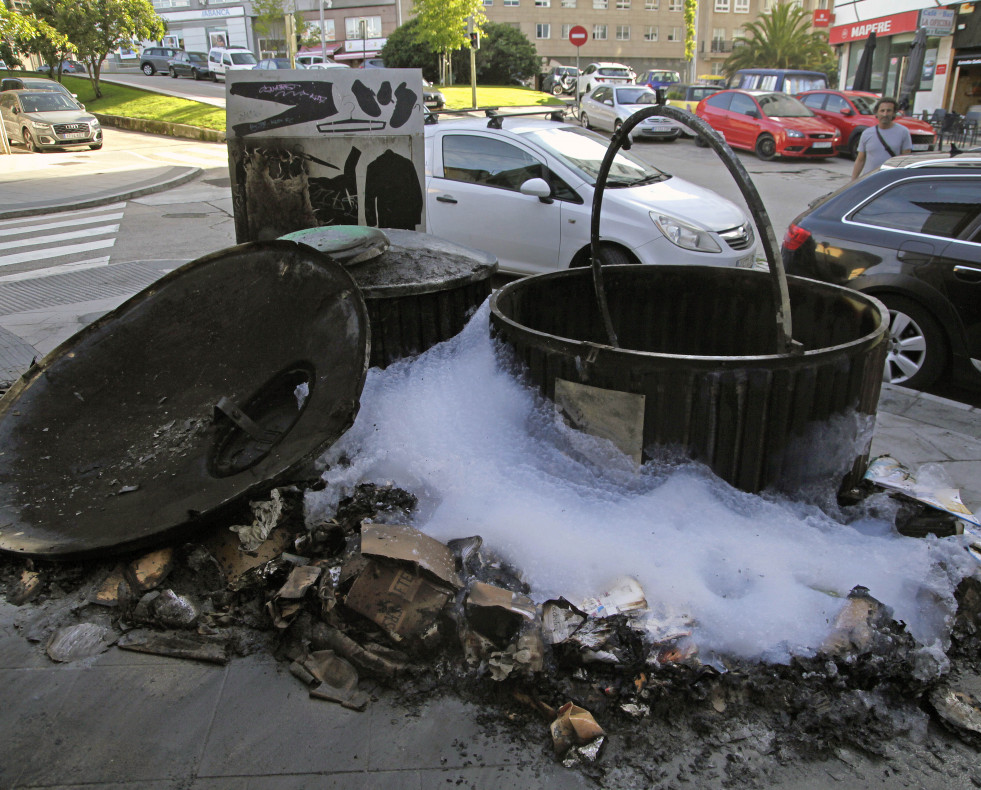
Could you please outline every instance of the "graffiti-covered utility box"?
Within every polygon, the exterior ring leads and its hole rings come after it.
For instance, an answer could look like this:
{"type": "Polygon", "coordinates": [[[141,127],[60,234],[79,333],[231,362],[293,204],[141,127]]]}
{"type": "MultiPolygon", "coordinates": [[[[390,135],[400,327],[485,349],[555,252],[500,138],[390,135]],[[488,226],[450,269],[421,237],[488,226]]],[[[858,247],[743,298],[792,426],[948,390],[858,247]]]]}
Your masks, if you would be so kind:
{"type": "Polygon", "coordinates": [[[337,69],[321,70],[232,71],[226,78],[227,138],[237,242],[273,239],[297,230],[326,225],[357,225],[425,231],[424,192],[424,117],[421,70],[412,69],[337,69]]]}

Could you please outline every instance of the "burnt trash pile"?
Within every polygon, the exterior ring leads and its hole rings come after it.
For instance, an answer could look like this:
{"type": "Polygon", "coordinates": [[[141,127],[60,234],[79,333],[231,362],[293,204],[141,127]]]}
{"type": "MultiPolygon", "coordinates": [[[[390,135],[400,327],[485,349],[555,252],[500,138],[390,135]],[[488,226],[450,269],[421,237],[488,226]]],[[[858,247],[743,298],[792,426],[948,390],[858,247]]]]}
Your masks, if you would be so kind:
{"type": "MultiPolygon", "coordinates": [[[[781,665],[701,657],[689,617],[649,601],[637,580],[624,576],[592,598],[574,601],[559,598],[535,604],[520,570],[501,560],[477,535],[442,543],[409,526],[417,497],[392,485],[360,484],[340,502],[332,518],[306,523],[301,486],[275,488],[268,499],[253,502],[191,541],[107,563],[102,561],[59,563],[8,556],[0,557],[0,586],[8,603],[20,606],[18,631],[56,662],[85,660],[113,647],[219,664],[263,649],[285,663],[311,698],[362,712],[382,693],[411,705],[434,693],[450,691],[492,706],[503,725],[537,729],[544,749],[564,763],[598,775],[617,766],[634,745],[655,734],[662,746],[685,731],[728,739],[743,726],[764,727],[774,740],[766,750],[785,755],[816,755],[850,742],[872,753],[930,715],[970,740],[981,736],[981,715],[974,698],[947,686],[889,610],[860,587],[853,590],[818,655],[781,665]]],[[[951,660],[977,665],[981,614],[981,582],[970,576],[958,589],[959,613],[952,633],[951,660]]]]}

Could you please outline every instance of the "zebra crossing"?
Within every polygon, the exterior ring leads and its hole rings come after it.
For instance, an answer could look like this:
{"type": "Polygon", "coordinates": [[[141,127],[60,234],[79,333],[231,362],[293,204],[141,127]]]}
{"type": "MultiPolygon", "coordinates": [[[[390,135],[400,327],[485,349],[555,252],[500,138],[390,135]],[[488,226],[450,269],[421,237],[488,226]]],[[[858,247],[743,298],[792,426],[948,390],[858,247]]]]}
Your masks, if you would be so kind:
{"type": "Polygon", "coordinates": [[[43,277],[107,265],[124,214],[125,202],[120,202],[106,206],[39,216],[0,221],[0,283],[43,277]]]}

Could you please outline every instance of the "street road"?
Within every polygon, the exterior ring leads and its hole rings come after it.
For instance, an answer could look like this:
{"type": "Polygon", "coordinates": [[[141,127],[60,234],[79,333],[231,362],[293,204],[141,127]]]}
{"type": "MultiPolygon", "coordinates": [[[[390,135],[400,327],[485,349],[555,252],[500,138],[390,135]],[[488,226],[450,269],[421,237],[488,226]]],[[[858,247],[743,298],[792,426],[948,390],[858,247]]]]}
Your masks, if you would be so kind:
{"type": "Polygon", "coordinates": [[[160,72],[150,78],[139,72],[130,73],[102,72],[100,79],[108,82],[112,82],[174,96],[193,100],[220,107],[225,107],[225,83],[221,81],[214,83],[209,80],[195,80],[185,77],[174,79],[160,72]]]}
{"type": "MultiPolygon", "coordinates": [[[[43,267],[49,271],[63,265],[107,261],[111,264],[147,262],[163,271],[235,243],[226,153],[223,145],[106,129],[106,143],[102,151],[90,151],[29,154],[20,146],[13,146],[15,155],[37,157],[40,164],[54,164],[64,157],[86,157],[105,163],[125,158],[201,166],[205,172],[194,182],[160,193],[128,201],[124,205],[68,217],[61,214],[5,222],[0,234],[4,238],[0,255],[26,256],[45,249],[50,253],[23,268],[43,267]],[[71,254],[62,249],[73,244],[92,247],[71,254]],[[40,230],[37,226],[73,220],[69,225],[40,230]]],[[[839,158],[816,162],[762,162],[750,153],[736,153],[760,193],[779,242],[791,220],[806,207],[808,202],[845,184],[850,179],[851,161],[839,158]]],[[[712,150],[697,148],[690,139],[669,143],[635,143],[632,151],[668,172],[717,191],[745,208],[745,204],[733,179],[712,150]]],[[[942,382],[932,393],[981,407],[981,393],[942,382]]],[[[137,79],[173,83],[171,79],[141,76],[137,79]]],[[[180,80],[190,86],[194,81],[180,80]]]]}

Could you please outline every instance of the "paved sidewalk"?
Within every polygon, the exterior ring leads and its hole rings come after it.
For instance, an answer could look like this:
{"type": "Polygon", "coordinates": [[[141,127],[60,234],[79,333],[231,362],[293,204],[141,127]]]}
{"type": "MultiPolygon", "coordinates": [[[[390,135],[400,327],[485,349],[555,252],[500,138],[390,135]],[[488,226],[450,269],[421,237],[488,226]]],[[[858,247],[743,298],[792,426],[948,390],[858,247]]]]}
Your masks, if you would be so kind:
{"type": "MultiPolygon", "coordinates": [[[[549,735],[543,723],[522,741],[505,735],[473,705],[437,695],[411,713],[399,705],[398,691],[383,691],[363,714],[311,699],[282,663],[260,654],[219,667],[113,650],[89,661],[56,666],[25,638],[24,611],[0,601],[0,677],[4,712],[0,720],[0,788],[128,788],[148,790],[259,788],[273,790],[308,788],[422,790],[439,786],[529,790],[597,787],[583,772],[563,768],[552,758],[549,735]]],[[[26,369],[36,352],[27,338],[63,339],[154,280],[162,270],[138,264],[119,264],[121,280],[103,281],[59,275],[0,284],[0,312],[8,329],[0,330],[0,376],[10,382],[26,369]]],[[[884,386],[872,451],[892,454],[912,468],[927,462],[942,464],[970,509],[981,511],[981,419],[977,409],[896,387],[884,386]]],[[[94,172],[83,164],[18,168],[17,156],[0,161],[0,219],[15,211],[43,212],[93,205],[164,189],[195,177],[195,168],[153,167],[94,172]]],[[[769,778],[771,787],[909,786],[959,788],[970,778],[963,774],[939,779],[942,769],[924,778],[882,783],[882,765],[870,756],[852,755],[847,763],[829,759],[823,772],[780,763],[769,778]]],[[[49,622],[71,623],[78,602],[68,597],[46,603],[49,622]]],[[[671,755],[661,755],[659,780],[652,777],[645,788],[687,782],[684,765],[668,777],[671,755]]],[[[620,733],[603,761],[615,764],[617,749],[629,748],[628,733],[620,733]]],[[[744,746],[714,745],[716,757],[741,750],[744,746]]],[[[733,787],[722,774],[702,787],[733,787]]]]}

